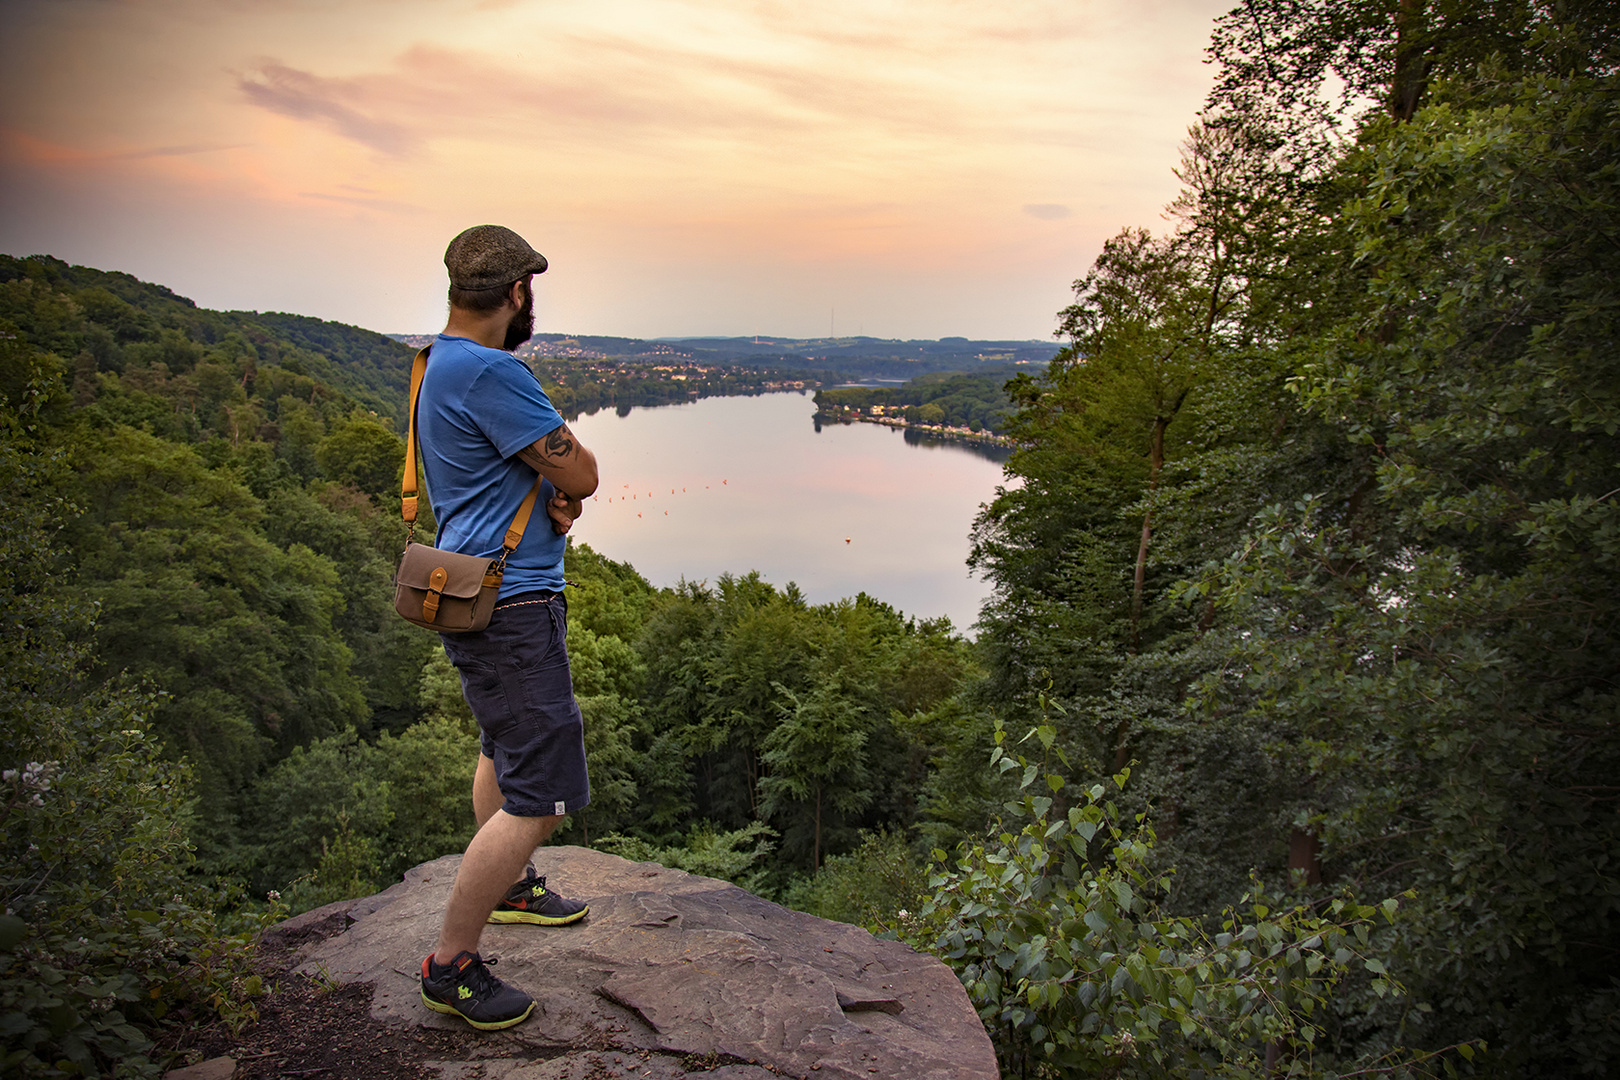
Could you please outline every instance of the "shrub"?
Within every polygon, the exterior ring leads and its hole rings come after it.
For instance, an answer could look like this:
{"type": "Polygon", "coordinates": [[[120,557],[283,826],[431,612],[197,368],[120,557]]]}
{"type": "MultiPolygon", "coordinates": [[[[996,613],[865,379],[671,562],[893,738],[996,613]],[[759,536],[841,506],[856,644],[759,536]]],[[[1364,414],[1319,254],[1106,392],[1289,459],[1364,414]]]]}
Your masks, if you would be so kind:
{"type": "MultiPolygon", "coordinates": [[[[958,972],[994,1041],[1009,1076],[1227,1077],[1332,1076],[1341,1065],[1326,1037],[1335,1018],[1327,1005],[1348,975],[1370,978],[1370,991],[1379,1000],[1401,992],[1373,948],[1372,930],[1396,919],[1398,900],[1363,906],[1347,896],[1289,906],[1270,897],[1258,879],[1240,908],[1223,911],[1213,928],[1196,919],[1168,915],[1160,906],[1172,872],[1152,869],[1154,834],[1143,815],[1127,822],[1102,783],[1079,792],[1047,765],[1008,751],[999,721],[992,763],[1004,773],[1018,772],[1018,796],[1004,807],[1014,824],[986,843],[965,846],[955,868],[942,868],[929,881],[935,893],[908,934],[913,944],[942,956],[958,972]]],[[[1415,1055],[1397,1051],[1376,1063],[1358,1062],[1357,1070],[1418,1073],[1440,1053],[1415,1055]]],[[[1044,724],[1030,733],[1048,753],[1054,751],[1056,729],[1044,724]]],[[[1127,783],[1128,770],[1112,778],[1115,791],[1127,783]]],[[[1447,1047],[1471,1058],[1476,1046],[1447,1047]]]]}
{"type": "Polygon", "coordinates": [[[635,837],[612,833],[597,842],[596,847],[633,861],[655,862],[668,867],[732,882],[748,890],[757,892],[766,872],[755,865],[772,852],[776,833],[764,823],[755,821],[739,830],[719,832],[709,822],[701,823],[690,832],[682,845],[659,847],[635,837]]]}
{"type": "Polygon", "coordinates": [[[814,876],[797,880],[782,892],[784,905],[823,918],[862,926],[874,934],[893,934],[929,901],[928,867],[912,853],[903,832],[866,833],[855,850],[846,854],[830,856],[814,876]]]}

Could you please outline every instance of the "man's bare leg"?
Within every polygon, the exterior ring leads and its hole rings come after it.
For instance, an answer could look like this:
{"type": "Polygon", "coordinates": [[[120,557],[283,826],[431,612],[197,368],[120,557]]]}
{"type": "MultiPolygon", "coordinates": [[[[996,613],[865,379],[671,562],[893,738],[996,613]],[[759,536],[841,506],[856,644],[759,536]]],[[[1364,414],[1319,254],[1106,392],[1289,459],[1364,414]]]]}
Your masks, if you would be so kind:
{"type": "Polygon", "coordinates": [[[446,911],[434,958],[437,963],[448,963],[462,951],[475,952],[490,913],[503,898],[526,864],[530,855],[561,823],[562,816],[517,817],[497,809],[479,830],[466,850],[446,911]]]}
{"type": "Polygon", "coordinates": [[[481,829],[504,804],[505,799],[499,789],[493,759],[480,753],[476,768],[472,795],[476,824],[481,829]]]}
{"type": "MultiPolygon", "coordinates": [[[[497,811],[503,807],[505,800],[498,786],[493,760],[480,753],[475,774],[472,796],[476,822],[480,830],[497,811]]],[[[513,885],[525,881],[528,868],[532,866],[532,862],[526,858],[524,865],[519,867],[513,885]]]]}

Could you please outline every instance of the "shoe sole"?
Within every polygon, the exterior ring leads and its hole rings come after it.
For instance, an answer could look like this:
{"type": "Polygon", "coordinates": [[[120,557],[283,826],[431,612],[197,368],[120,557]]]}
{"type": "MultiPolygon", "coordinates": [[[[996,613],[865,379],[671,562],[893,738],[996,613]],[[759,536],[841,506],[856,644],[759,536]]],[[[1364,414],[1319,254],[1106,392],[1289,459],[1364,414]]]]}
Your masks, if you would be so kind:
{"type": "Polygon", "coordinates": [[[507,1020],[481,1022],[472,1019],[452,1006],[431,997],[423,990],[421,994],[422,1001],[430,1010],[444,1014],[459,1017],[476,1029],[488,1031],[505,1029],[520,1023],[532,1014],[535,1004],[531,999],[527,1009],[520,1015],[507,1020]]]}
{"type": "Polygon", "coordinates": [[[585,918],[589,911],[588,906],[575,914],[564,916],[546,916],[524,910],[497,910],[492,912],[486,921],[492,924],[522,924],[552,926],[567,925],[585,918]]]}

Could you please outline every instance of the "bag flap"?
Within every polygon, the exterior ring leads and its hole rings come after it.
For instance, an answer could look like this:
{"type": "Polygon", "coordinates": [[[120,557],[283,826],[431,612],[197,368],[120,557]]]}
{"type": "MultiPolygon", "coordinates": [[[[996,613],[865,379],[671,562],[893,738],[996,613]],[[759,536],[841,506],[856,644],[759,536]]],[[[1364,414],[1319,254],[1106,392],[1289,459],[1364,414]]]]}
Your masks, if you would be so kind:
{"type": "Polygon", "coordinates": [[[429,545],[412,543],[407,546],[401,559],[396,577],[397,583],[414,589],[438,591],[446,596],[464,599],[476,597],[494,563],[491,559],[439,550],[429,545]]]}

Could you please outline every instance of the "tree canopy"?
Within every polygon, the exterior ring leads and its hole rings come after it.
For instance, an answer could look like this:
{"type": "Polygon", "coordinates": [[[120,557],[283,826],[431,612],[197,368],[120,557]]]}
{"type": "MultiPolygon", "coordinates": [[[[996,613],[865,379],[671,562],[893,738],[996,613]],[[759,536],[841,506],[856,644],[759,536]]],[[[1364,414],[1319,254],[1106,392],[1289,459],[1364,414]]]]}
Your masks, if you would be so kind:
{"type": "Polygon", "coordinates": [[[1616,552],[1620,417],[1616,291],[1620,157],[1613,5],[1322,3],[1246,3],[1221,20],[1212,46],[1218,87],[1188,139],[1168,233],[1127,229],[1107,245],[1060,321],[1068,346],[1045,374],[1013,382],[1016,479],[979,520],[974,560],[997,584],[982,621],[989,674],[984,701],[1033,723],[1052,702],[1058,746],[1099,777],[1137,761],[1126,796],[1155,819],[1175,911],[1212,912],[1244,895],[1250,868],[1310,903],[1338,892],[1412,895],[1382,940],[1389,968],[1406,984],[1401,998],[1342,997],[1330,1043],[1315,1043],[1313,1067],[1483,1039],[1493,1075],[1601,1073],[1620,1051],[1616,866],[1620,840],[1615,674],[1620,668],[1616,552]]]}

